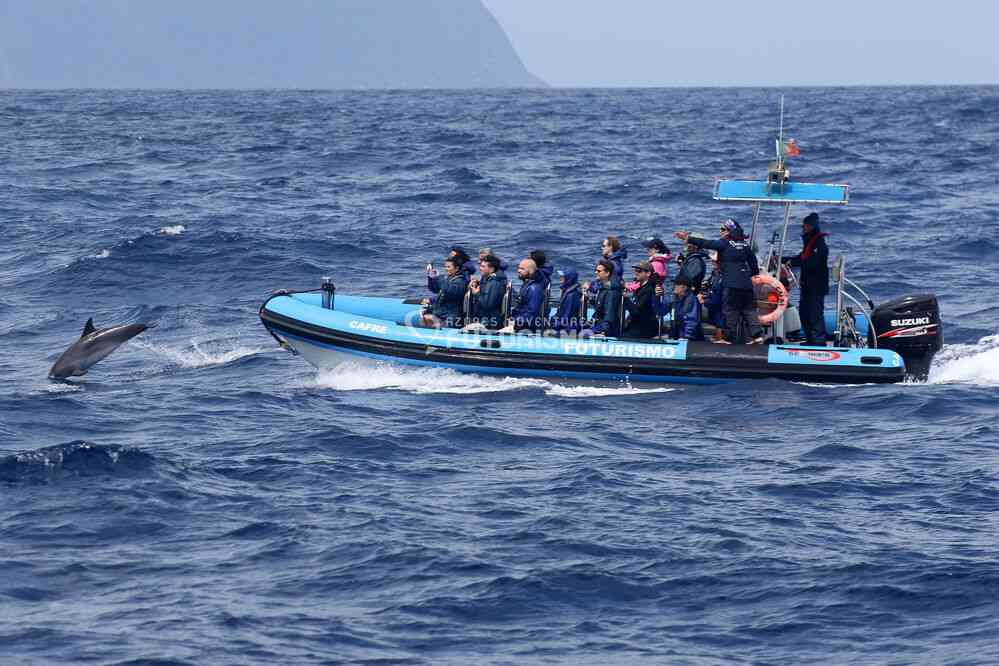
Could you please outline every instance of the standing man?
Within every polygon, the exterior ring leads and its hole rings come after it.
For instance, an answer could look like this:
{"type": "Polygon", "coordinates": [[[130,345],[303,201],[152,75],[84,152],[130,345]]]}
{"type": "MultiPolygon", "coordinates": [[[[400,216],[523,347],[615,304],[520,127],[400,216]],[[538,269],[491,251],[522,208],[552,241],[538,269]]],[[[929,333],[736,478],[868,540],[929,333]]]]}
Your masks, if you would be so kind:
{"type": "Polygon", "coordinates": [[[717,250],[724,287],[723,295],[726,341],[730,343],[742,343],[746,334],[750,337],[749,344],[763,343],[762,328],[759,321],[751,277],[759,273],[758,260],[745,238],[745,234],[739,223],[727,218],[720,226],[720,238],[714,241],[692,236],[687,231],[677,231],[676,237],[696,247],[717,250]]]}
{"type": "Polygon", "coordinates": [[[829,291],[828,248],[825,239],[828,234],[819,230],[819,214],[813,212],[802,219],[802,229],[803,251],[795,256],[781,258],[791,266],[800,268],[800,297],[799,308],[807,345],[826,346],[826,333],[824,307],[825,298],[829,291]]]}

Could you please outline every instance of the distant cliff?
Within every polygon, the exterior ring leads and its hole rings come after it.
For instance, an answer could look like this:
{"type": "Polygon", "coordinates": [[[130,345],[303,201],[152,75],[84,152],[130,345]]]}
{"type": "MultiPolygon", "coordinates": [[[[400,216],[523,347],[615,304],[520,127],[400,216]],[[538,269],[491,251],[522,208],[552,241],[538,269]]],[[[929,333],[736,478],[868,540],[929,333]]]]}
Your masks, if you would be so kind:
{"type": "Polygon", "coordinates": [[[534,87],[546,85],[527,71],[500,25],[479,0],[0,0],[0,88],[427,88],[534,87]]]}

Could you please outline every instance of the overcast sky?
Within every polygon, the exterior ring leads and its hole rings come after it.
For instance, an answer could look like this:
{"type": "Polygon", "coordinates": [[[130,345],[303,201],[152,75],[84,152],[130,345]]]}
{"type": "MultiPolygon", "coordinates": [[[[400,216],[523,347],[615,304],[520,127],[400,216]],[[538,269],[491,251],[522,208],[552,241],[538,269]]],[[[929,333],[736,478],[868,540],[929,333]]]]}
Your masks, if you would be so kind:
{"type": "Polygon", "coordinates": [[[690,3],[661,0],[483,0],[506,31],[529,70],[553,86],[819,85],[999,83],[999,5],[959,0],[940,3],[875,0],[838,0],[833,3],[756,2],[717,0],[690,3]]]}

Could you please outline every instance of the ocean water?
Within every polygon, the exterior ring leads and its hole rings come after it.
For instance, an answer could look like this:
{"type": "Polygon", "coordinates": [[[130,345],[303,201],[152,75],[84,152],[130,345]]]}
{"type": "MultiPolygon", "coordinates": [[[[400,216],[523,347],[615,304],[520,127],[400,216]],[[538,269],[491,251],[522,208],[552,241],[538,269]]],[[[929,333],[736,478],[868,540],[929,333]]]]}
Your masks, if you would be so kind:
{"type": "Polygon", "coordinates": [[[999,310],[994,295],[999,258],[999,88],[944,88],[582,90],[435,92],[0,92],[0,664],[336,664],[747,663],[990,664],[999,662],[999,310]],[[890,386],[830,386],[761,381],[710,387],[576,384],[352,364],[321,373],[278,348],[259,323],[256,307],[274,289],[312,289],[329,273],[344,293],[422,296],[424,267],[455,242],[514,258],[543,247],[557,266],[589,270],[604,234],[618,234],[635,257],[643,236],[686,228],[710,233],[724,216],[747,220],[747,208],[711,202],[715,177],[760,177],[771,152],[779,94],[787,94],[787,127],[803,151],[791,168],[798,179],[850,183],[851,205],[821,211],[833,255],[846,254],[848,273],[877,300],[928,291],[939,295],[947,340],[927,382],[890,386]],[[159,324],[71,383],[46,380],[47,369],[93,316],[98,326],[140,321],[159,324]]]}

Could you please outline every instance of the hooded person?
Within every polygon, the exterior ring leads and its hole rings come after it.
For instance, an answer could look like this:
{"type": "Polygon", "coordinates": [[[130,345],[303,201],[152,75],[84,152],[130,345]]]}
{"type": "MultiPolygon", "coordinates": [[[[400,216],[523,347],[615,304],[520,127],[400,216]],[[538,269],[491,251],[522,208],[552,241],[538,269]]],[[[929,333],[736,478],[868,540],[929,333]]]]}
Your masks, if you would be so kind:
{"type": "Polygon", "coordinates": [[[806,344],[823,346],[826,342],[825,311],[824,300],[829,291],[828,247],[825,238],[830,235],[820,230],[818,213],[813,212],[802,219],[802,233],[803,249],[798,255],[781,258],[791,266],[800,268],[800,295],[799,308],[802,325],[806,335],[806,344]]]}
{"type": "Polygon", "coordinates": [[[582,327],[580,315],[582,295],[580,285],[578,281],[578,272],[570,269],[563,272],[561,276],[561,299],[555,315],[549,322],[549,328],[553,331],[559,333],[578,333],[582,327]]]}
{"type": "Polygon", "coordinates": [[[673,289],[672,312],[670,331],[670,338],[694,341],[699,341],[704,339],[702,324],[702,306],[693,290],[689,280],[681,274],[675,280],[673,289]]]}
{"type": "Polygon", "coordinates": [[[687,231],[676,231],[676,237],[696,247],[717,250],[724,289],[722,293],[726,341],[730,343],[742,343],[747,333],[751,344],[763,342],[762,331],[758,315],[753,284],[751,278],[759,273],[758,261],[748,242],[741,226],[732,219],[726,219],[720,226],[718,240],[710,240],[693,236],[687,231]]]}

